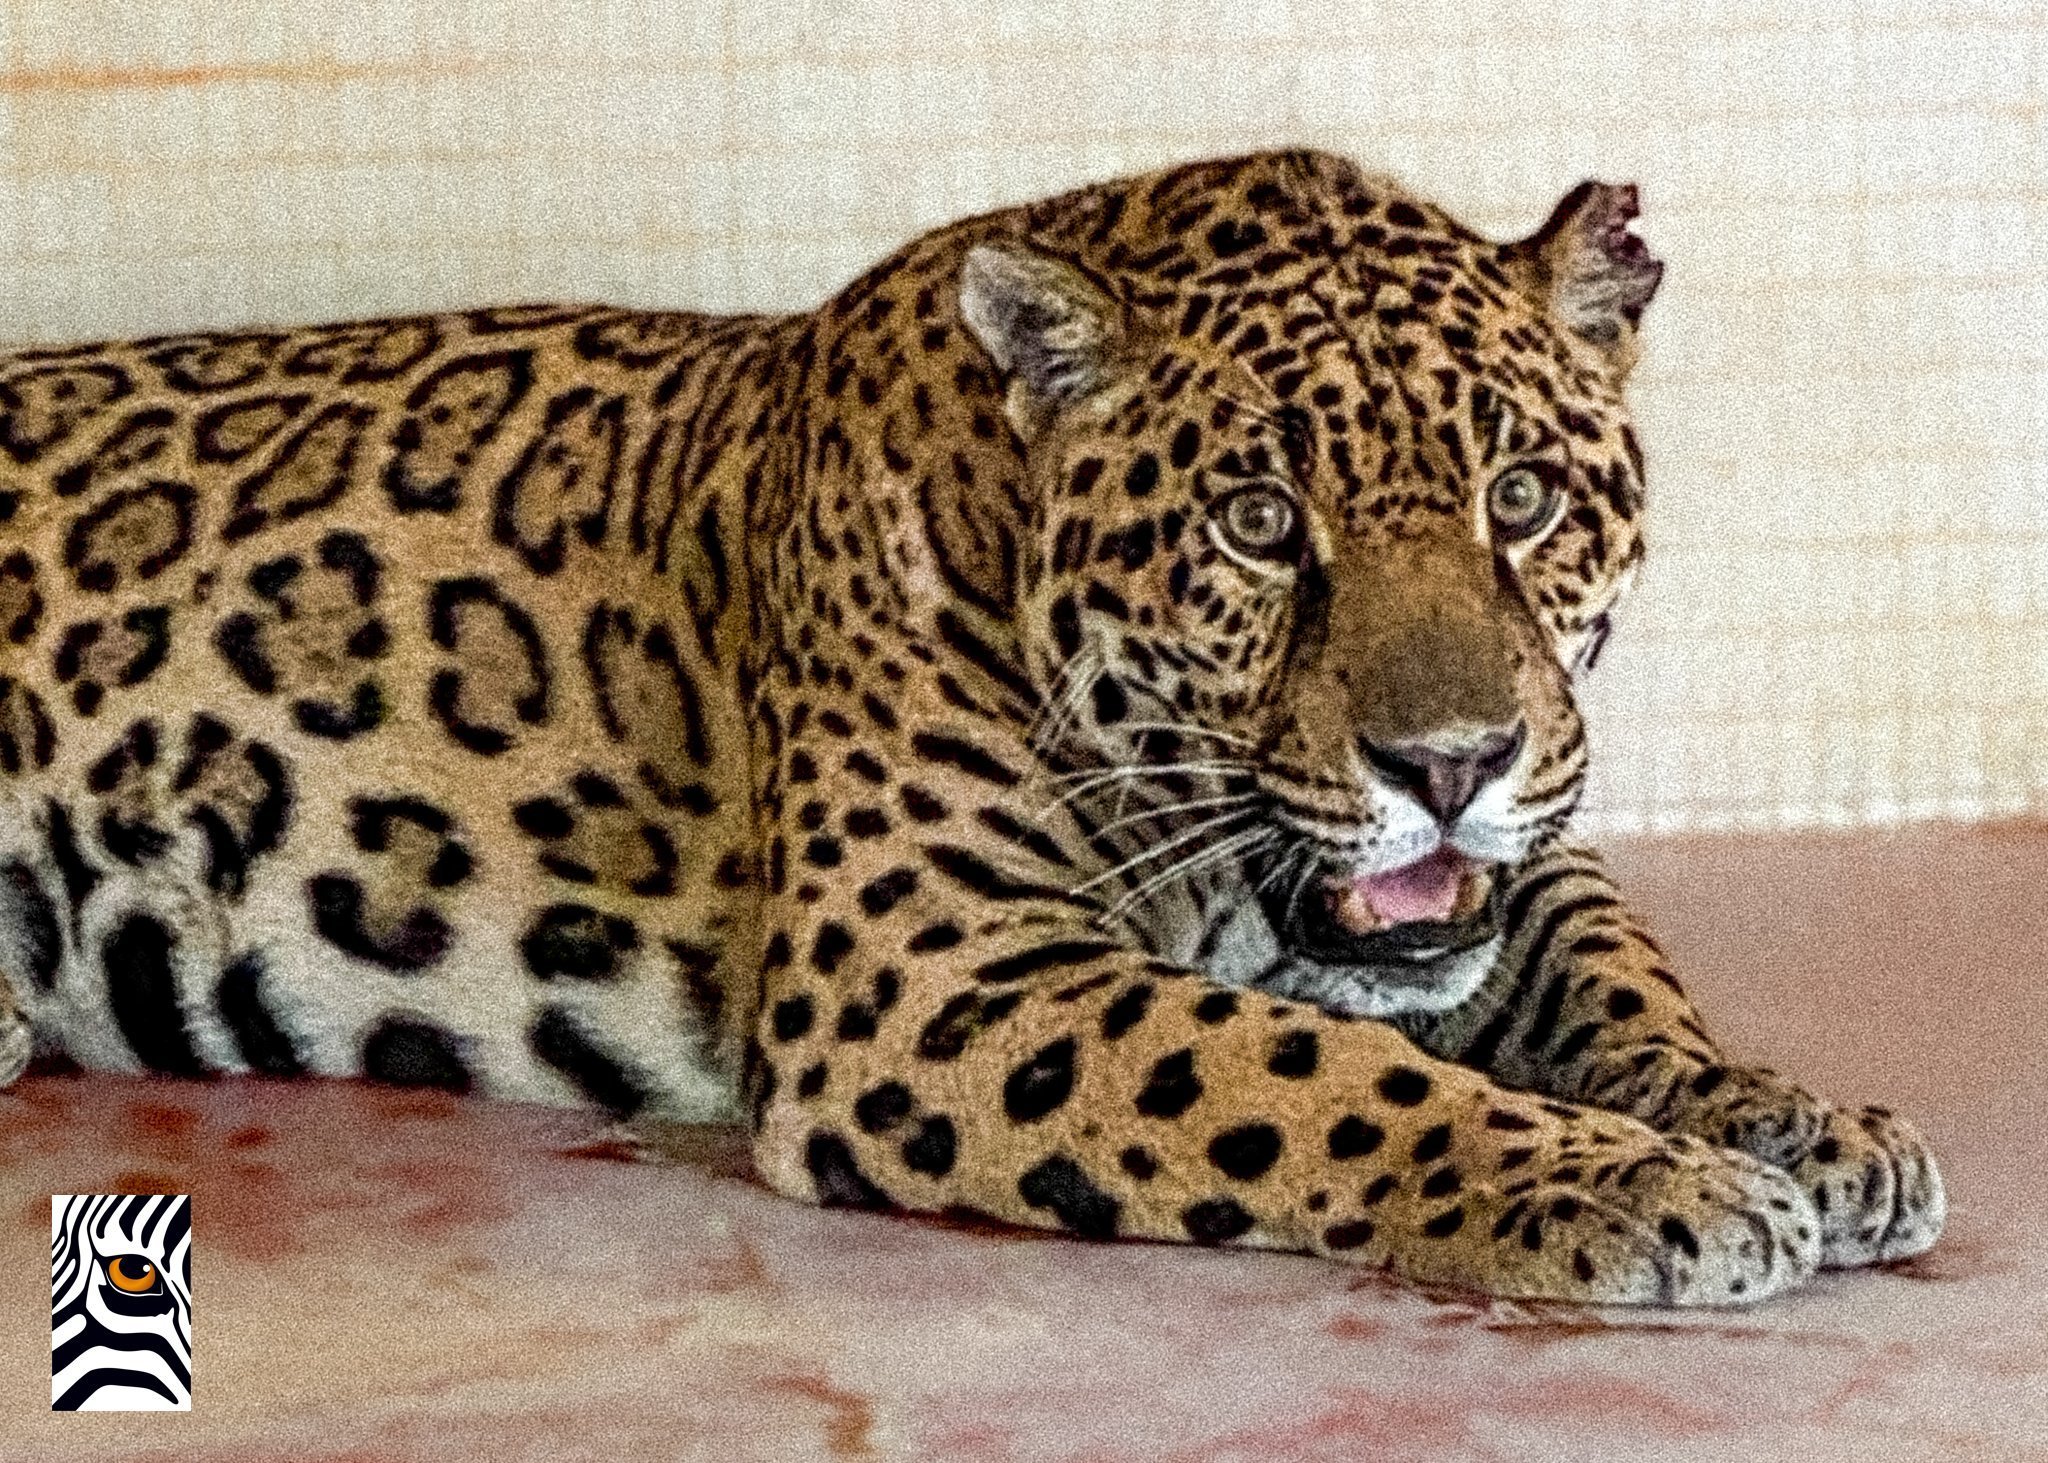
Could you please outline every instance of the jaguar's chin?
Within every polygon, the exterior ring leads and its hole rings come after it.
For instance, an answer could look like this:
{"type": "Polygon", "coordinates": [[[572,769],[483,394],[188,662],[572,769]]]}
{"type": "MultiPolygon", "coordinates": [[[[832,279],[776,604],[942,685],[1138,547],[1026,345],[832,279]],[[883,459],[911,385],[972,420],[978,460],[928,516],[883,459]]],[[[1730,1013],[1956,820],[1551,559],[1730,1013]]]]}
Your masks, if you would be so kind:
{"type": "Polygon", "coordinates": [[[1306,1002],[1336,1014],[1384,1019],[1439,1015],[1454,1009],[1472,998],[1493,972],[1502,945],[1498,935],[1426,960],[1334,964],[1311,958],[1285,957],[1257,979],[1260,990],[1306,1002]]]}

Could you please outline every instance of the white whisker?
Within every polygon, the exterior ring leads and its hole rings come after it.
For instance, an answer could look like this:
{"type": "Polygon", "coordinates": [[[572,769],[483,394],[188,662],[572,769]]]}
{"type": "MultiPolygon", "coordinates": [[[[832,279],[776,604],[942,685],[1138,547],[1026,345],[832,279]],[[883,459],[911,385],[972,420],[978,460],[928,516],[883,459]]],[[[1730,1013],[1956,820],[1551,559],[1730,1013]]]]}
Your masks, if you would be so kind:
{"type": "Polygon", "coordinates": [[[1177,774],[1226,774],[1255,770],[1249,762],[1230,759],[1209,759],[1200,762],[1137,763],[1105,768],[1088,768],[1057,775],[1047,780],[1060,783],[1110,781],[1122,777],[1162,777],[1177,774]]]}
{"type": "Polygon", "coordinates": [[[1160,871],[1122,897],[1107,912],[1107,917],[1114,919],[1170,883],[1191,877],[1196,873],[1277,837],[1277,831],[1269,828],[1243,830],[1160,871]]]}
{"type": "Polygon", "coordinates": [[[1054,782],[1074,781],[1076,785],[1049,801],[1034,814],[1036,820],[1042,822],[1056,811],[1099,788],[1121,780],[1159,779],[1178,774],[1221,778],[1249,771],[1248,764],[1230,763],[1177,763],[1158,765],[1142,764],[1105,769],[1093,768],[1048,779],[1054,782]]]}
{"type": "Polygon", "coordinates": [[[1241,812],[1233,811],[1200,821],[1163,843],[1146,848],[1120,864],[1072,888],[1069,892],[1076,895],[1082,894],[1116,878],[1134,868],[1170,853],[1216,828],[1242,816],[1241,812]]]}
{"type": "Polygon", "coordinates": [[[1301,871],[1290,891],[1282,912],[1283,923],[1292,917],[1301,897],[1303,890],[1316,870],[1317,862],[1312,851],[1304,844],[1304,852],[1309,855],[1304,858],[1301,871]]]}
{"type": "Polygon", "coordinates": [[[1107,670],[1106,660],[1100,652],[1090,647],[1079,652],[1063,666],[1049,691],[1047,703],[1038,721],[1029,734],[1029,741],[1041,751],[1058,746],[1065,739],[1098,681],[1107,670]]]}
{"type": "Polygon", "coordinates": [[[1197,799],[1145,809],[1114,820],[1095,830],[1098,835],[1109,833],[1138,822],[1172,816],[1177,814],[1239,804],[1254,800],[1258,797],[1258,793],[1250,791],[1211,798],[1197,799]]]}
{"type": "Polygon", "coordinates": [[[1251,898],[1255,901],[1290,871],[1296,859],[1307,855],[1308,851],[1306,844],[1298,839],[1280,858],[1275,860],[1273,867],[1252,891],[1251,898]]]}
{"type": "Polygon", "coordinates": [[[1254,739],[1240,734],[1203,727],[1188,723],[1148,721],[1126,721],[1117,724],[1119,730],[1169,733],[1179,735],[1204,737],[1253,749],[1257,744],[1254,739]]]}

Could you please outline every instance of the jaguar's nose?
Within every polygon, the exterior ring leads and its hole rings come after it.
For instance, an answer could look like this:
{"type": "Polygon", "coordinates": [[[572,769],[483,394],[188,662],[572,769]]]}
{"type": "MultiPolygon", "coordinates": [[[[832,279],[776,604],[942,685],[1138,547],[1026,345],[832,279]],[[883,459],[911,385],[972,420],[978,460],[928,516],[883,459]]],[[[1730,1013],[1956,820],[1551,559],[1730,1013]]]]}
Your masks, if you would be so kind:
{"type": "Polygon", "coordinates": [[[1361,735],[1357,742],[1366,761],[1384,780],[1414,796],[1445,826],[1453,823],[1483,787],[1505,773],[1514,763],[1526,742],[1526,724],[1518,720],[1512,727],[1485,729],[1476,734],[1464,731],[1382,744],[1361,735]]]}

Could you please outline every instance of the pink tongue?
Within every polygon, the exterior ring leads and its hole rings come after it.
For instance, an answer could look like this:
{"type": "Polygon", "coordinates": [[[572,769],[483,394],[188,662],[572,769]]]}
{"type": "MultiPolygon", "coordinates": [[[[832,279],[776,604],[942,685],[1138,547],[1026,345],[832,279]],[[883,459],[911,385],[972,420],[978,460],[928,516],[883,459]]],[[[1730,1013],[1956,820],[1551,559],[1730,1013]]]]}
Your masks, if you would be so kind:
{"type": "Polygon", "coordinates": [[[1339,889],[1334,912],[1339,922],[1355,932],[1364,933],[1387,926],[1421,920],[1443,921],[1450,917],[1457,903],[1468,861],[1449,846],[1440,846],[1436,852],[1408,866],[1345,882],[1339,889]]]}

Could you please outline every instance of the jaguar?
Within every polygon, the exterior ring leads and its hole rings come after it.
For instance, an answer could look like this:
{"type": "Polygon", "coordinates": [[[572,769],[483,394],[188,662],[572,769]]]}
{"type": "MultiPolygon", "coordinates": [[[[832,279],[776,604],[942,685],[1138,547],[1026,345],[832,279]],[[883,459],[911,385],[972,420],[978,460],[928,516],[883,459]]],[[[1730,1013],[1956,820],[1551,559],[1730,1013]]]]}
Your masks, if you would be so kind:
{"type": "Polygon", "coordinates": [[[1582,183],[1526,238],[1496,244],[1394,182],[1324,152],[1285,150],[1172,167],[961,221],[918,238],[809,313],[720,317],[561,304],[5,352],[0,385],[0,1077],[40,1054],[95,1072],[347,1077],[589,1107],[627,1125],[743,1118],[763,1182],[813,1204],[973,1216],[1078,1234],[1295,1250],[1503,1296],[1693,1305],[1761,1300],[1814,1272],[1914,1255],[1940,1234],[1945,1192],[1925,1140],[1886,1108],[1842,1106],[1723,1052],[1597,858],[1567,836],[1588,763],[1577,694],[1641,560],[1645,467],[1622,394],[1663,268],[1634,231],[1635,188],[1582,183]]]}

